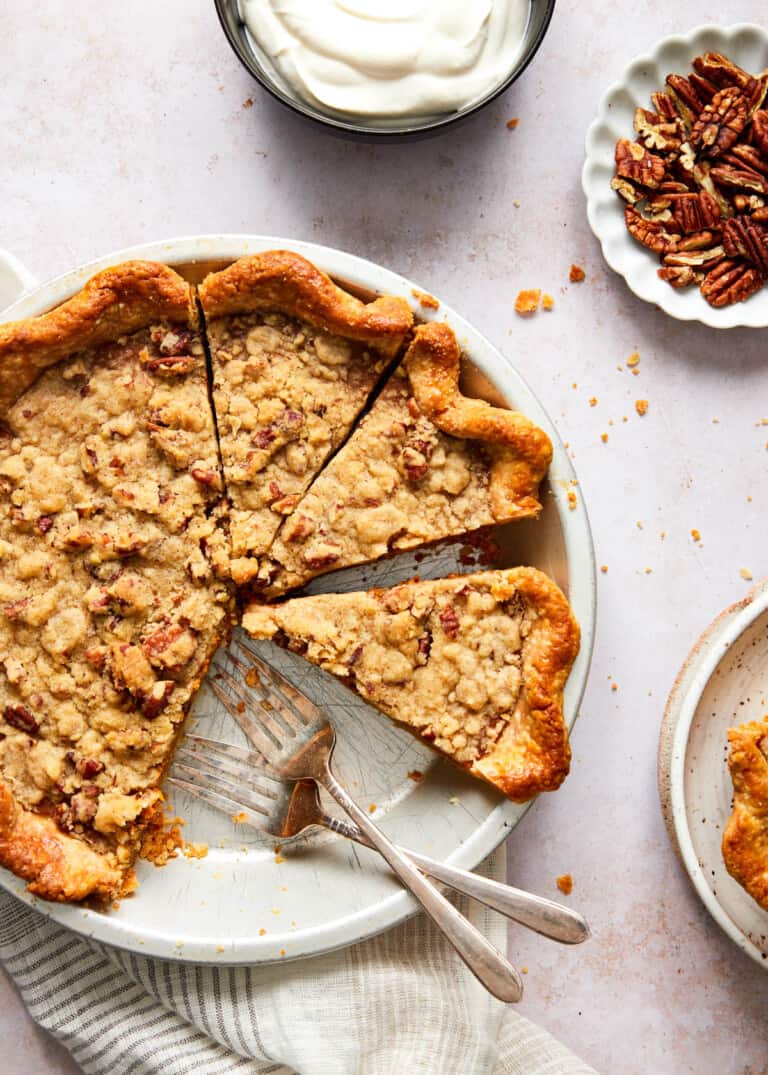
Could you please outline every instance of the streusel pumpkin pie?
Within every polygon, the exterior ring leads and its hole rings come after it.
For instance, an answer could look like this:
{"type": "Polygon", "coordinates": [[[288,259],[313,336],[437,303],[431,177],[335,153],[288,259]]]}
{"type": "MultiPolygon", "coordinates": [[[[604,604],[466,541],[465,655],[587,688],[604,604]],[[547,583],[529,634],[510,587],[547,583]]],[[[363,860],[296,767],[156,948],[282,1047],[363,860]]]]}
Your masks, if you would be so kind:
{"type": "Polygon", "coordinates": [[[728,763],[734,790],[733,811],[724,832],[722,847],[724,860],[729,873],[764,909],[768,910],[768,718],[731,728],[728,733],[730,748],[728,763]]]}
{"type": "Polygon", "coordinates": [[[579,648],[579,629],[561,590],[541,572],[526,567],[400,585],[391,589],[296,598],[271,606],[252,604],[244,612],[243,627],[253,638],[274,640],[342,679],[367,701],[469,773],[489,782],[514,801],[525,801],[539,792],[557,788],[569,771],[570,752],[562,708],[563,687],[579,648]]]}
{"type": "Polygon", "coordinates": [[[237,584],[247,583],[260,571],[259,557],[266,552],[284,518],[292,513],[300,498],[332,453],[342,444],[384,372],[400,350],[413,321],[406,301],[385,295],[365,304],[335,285],[330,278],[299,255],[281,250],[243,258],[222,271],[208,276],[199,289],[211,353],[214,398],[225,478],[230,502],[231,575],[237,584]]]}
{"type": "Polygon", "coordinates": [[[514,519],[540,514],[539,487],[553,453],[548,436],[519,411],[503,409],[463,395],[459,387],[460,351],[454,332],[445,324],[433,323],[418,327],[403,362],[384,387],[371,410],[282,525],[265,559],[259,578],[267,597],[307,583],[313,576],[514,519]]]}
{"type": "Polygon", "coordinates": [[[222,486],[207,388],[205,358],[189,286],[170,268],[147,262],[129,262],[98,274],[74,298],[41,317],[0,327],[0,863],[29,881],[31,891],[48,899],[114,898],[132,889],[132,865],[147,830],[162,823],[160,781],[180,724],[212,654],[228,628],[229,591],[212,574],[205,552],[222,486]]]}

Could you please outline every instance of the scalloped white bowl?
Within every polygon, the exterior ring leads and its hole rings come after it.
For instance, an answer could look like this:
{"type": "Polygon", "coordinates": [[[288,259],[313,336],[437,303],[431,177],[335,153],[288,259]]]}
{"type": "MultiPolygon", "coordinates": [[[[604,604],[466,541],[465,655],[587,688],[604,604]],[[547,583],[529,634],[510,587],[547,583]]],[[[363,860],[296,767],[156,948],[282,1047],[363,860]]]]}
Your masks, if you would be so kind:
{"type": "Polygon", "coordinates": [[[697,287],[677,291],[658,277],[659,258],[635,241],[627,232],[624,221],[624,201],[609,187],[614,171],[615,142],[622,137],[634,137],[633,117],[636,106],[650,107],[650,93],[664,88],[666,76],[670,73],[688,74],[693,57],[707,51],[717,51],[752,73],[768,68],[768,32],[754,24],[738,24],[730,27],[704,25],[685,34],[666,37],[650,53],[639,56],[630,63],[619,80],[608,88],[600,103],[597,115],[586,136],[586,158],[582,173],[582,186],[587,199],[589,225],[601,244],[604,257],[612,269],[623,276],[628,286],[639,298],[655,304],[675,319],[701,322],[714,328],[768,327],[768,286],[745,302],[719,309],[709,306],[697,287]]]}

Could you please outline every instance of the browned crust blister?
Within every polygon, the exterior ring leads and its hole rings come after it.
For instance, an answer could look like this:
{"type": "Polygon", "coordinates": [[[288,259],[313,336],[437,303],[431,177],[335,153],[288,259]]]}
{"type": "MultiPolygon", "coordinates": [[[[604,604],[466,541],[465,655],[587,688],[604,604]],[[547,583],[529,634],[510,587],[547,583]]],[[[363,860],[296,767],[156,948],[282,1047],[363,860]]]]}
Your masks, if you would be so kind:
{"type": "Polygon", "coordinates": [[[206,317],[211,318],[258,311],[277,311],[302,320],[333,334],[365,343],[387,357],[396,355],[413,323],[409,305],[402,299],[385,295],[366,304],[335,285],[329,277],[300,255],[287,251],[271,251],[240,259],[222,271],[209,275],[200,286],[198,294],[206,317]]]}
{"type": "Polygon", "coordinates": [[[454,333],[446,324],[433,323],[417,328],[404,360],[418,406],[441,430],[455,437],[483,441],[493,458],[490,487],[492,513],[498,521],[538,514],[542,510],[537,491],[552,458],[552,445],[547,435],[522,413],[493,406],[485,401],[464,396],[459,389],[460,350],[454,333]]]}
{"type": "Polygon", "coordinates": [[[734,789],[734,801],[733,810],[725,830],[722,843],[723,858],[729,873],[764,909],[768,910],[768,718],[729,729],[728,735],[730,750],[728,763],[734,789]]]}
{"type": "Polygon", "coordinates": [[[176,273],[162,264],[138,260],[124,263],[100,272],[90,279],[79,292],[56,308],[40,316],[0,325],[0,410],[5,411],[28,389],[47,368],[77,352],[108,342],[135,331],[158,319],[166,319],[187,324],[194,315],[190,286],[176,273]]]}

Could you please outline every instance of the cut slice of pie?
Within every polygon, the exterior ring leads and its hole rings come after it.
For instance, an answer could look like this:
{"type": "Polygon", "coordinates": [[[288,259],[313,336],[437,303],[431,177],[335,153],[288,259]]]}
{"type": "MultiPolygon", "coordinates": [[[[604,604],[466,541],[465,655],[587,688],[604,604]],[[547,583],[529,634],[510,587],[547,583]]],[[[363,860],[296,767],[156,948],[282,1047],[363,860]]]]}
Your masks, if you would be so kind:
{"type": "Polygon", "coordinates": [[[339,288],[325,274],[295,253],[275,251],[241,259],[222,271],[207,276],[199,290],[211,352],[214,399],[226,485],[230,501],[231,575],[237,584],[246,583],[259,572],[259,556],[266,551],[284,518],[288,516],[332,452],[342,443],[384,371],[399,352],[413,322],[407,302],[387,295],[366,304],[339,288]]]}
{"type": "Polygon", "coordinates": [[[515,801],[526,801],[539,792],[557,788],[568,773],[570,752],[563,716],[563,688],[579,648],[579,629],[564,595],[552,581],[534,568],[515,568],[422,582],[410,582],[385,590],[295,598],[274,606],[251,604],[244,613],[243,626],[255,639],[273,639],[342,679],[364,699],[476,777],[484,779],[515,801]]]}
{"type": "Polygon", "coordinates": [[[460,535],[496,523],[538,515],[541,510],[537,492],[553,454],[548,436],[521,413],[464,396],[459,388],[460,352],[454,333],[447,325],[432,323],[418,328],[401,367],[395,371],[366,417],[282,525],[262,565],[258,581],[266,596],[275,596],[327,571],[378,559],[389,553],[460,535]]]}
{"type": "Polygon", "coordinates": [[[145,835],[162,824],[162,794],[158,786],[182,720],[216,646],[228,631],[230,597],[227,586],[214,578],[205,553],[222,489],[204,356],[189,285],[169,268],[149,262],[129,262],[98,274],[73,298],[41,317],[0,326],[0,784],[0,863],[27,880],[32,892],[48,899],[114,898],[132,889],[132,865],[145,835]]]}
{"type": "Polygon", "coordinates": [[[724,832],[722,848],[725,865],[732,876],[764,909],[768,911],[768,717],[761,720],[743,724],[728,731],[730,750],[728,762],[734,790],[733,811],[724,832]]]}

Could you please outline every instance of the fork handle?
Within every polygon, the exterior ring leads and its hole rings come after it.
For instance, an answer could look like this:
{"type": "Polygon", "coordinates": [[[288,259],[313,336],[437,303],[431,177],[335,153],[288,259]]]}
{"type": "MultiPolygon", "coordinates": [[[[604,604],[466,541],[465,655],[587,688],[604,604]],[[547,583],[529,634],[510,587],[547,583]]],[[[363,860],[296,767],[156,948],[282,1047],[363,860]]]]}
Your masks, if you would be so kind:
{"type": "Polygon", "coordinates": [[[327,790],[362,831],[375,849],[379,851],[395,873],[442,932],[471,971],[492,995],[505,1002],[515,1002],[521,999],[523,991],[522,980],[516,970],[470,921],[463,916],[397,847],[391,842],[353,801],[327,768],[322,777],[318,776],[327,790]]]}
{"type": "MultiPolygon", "coordinates": [[[[478,875],[470,871],[448,865],[409,849],[398,848],[424,872],[454,889],[517,922],[543,935],[566,944],[577,944],[589,939],[590,930],[586,920],[576,911],[557,902],[478,875]]],[[[342,820],[326,816],[324,823],[326,827],[365,846],[373,846],[357,827],[342,820]]]]}

